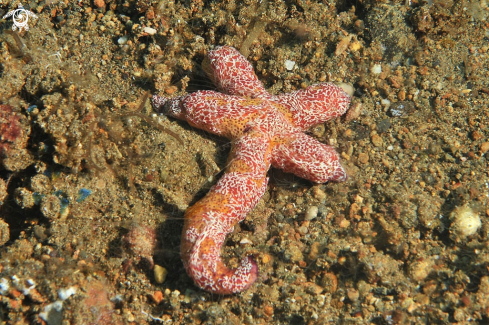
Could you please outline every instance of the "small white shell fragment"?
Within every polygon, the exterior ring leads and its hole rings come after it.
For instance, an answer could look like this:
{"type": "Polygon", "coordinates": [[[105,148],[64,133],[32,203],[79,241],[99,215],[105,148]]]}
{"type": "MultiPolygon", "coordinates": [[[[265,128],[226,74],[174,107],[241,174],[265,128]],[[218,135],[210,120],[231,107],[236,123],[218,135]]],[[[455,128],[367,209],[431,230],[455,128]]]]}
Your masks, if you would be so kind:
{"type": "Polygon", "coordinates": [[[241,245],[250,244],[252,244],[252,241],[251,240],[247,238],[243,238],[240,242],[241,245]]]}
{"type": "Polygon", "coordinates": [[[287,60],[285,60],[285,66],[288,71],[292,71],[295,66],[295,61],[287,60]]]}
{"type": "Polygon", "coordinates": [[[456,207],[452,213],[453,224],[450,227],[450,231],[458,237],[463,238],[474,235],[478,231],[482,224],[480,216],[469,207],[464,206],[462,207],[456,207]]]}
{"type": "Polygon", "coordinates": [[[120,37],[117,42],[118,42],[119,45],[125,45],[127,43],[128,39],[127,35],[123,35],[125,36],[120,37]]]}
{"type": "Polygon", "coordinates": [[[150,35],[155,35],[157,31],[156,29],[150,27],[146,27],[143,29],[143,33],[144,32],[150,35]]]}
{"type": "Polygon", "coordinates": [[[382,106],[387,107],[389,107],[391,105],[391,101],[388,99],[382,99],[381,102],[382,106]]]}
{"type": "Polygon", "coordinates": [[[77,290],[75,286],[74,288],[73,286],[66,289],[64,288],[59,289],[58,291],[58,295],[59,299],[63,300],[63,301],[67,299],[71,296],[75,294],[77,290]]]}
{"type": "Polygon", "coordinates": [[[316,206],[309,206],[307,210],[306,209],[305,218],[304,216],[305,221],[310,221],[315,218],[317,217],[318,213],[318,207],[316,206]]]}
{"type": "Polygon", "coordinates": [[[376,64],[371,68],[371,72],[374,74],[380,74],[382,72],[382,68],[380,64],[376,64]]]}

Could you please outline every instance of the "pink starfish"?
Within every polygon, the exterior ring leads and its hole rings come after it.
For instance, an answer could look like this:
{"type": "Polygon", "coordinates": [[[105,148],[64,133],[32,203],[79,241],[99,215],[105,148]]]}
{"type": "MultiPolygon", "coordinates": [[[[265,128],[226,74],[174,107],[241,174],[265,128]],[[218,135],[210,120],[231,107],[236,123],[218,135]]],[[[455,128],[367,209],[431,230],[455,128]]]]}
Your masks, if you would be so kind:
{"type": "Polygon", "coordinates": [[[218,294],[229,294],[239,292],[250,287],[257,278],[258,268],[252,256],[245,257],[236,269],[229,269],[221,260],[221,249],[226,237],[257,203],[266,190],[268,179],[266,175],[270,165],[320,184],[327,181],[344,181],[347,177],[345,170],[341,167],[337,154],[333,148],[303,133],[310,127],[344,114],[350,104],[350,96],[337,86],[327,83],[313,85],[305,89],[278,96],[269,94],[254,73],[252,65],[234,48],[222,46],[208,53],[210,75],[222,93],[211,91],[200,91],[170,99],[154,95],[152,101],[155,110],[188,122],[192,126],[229,138],[233,144],[228,166],[224,175],[210,190],[206,196],[186,211],[181,246],[181,258],[188,274],[200,288],[218,294]]]}

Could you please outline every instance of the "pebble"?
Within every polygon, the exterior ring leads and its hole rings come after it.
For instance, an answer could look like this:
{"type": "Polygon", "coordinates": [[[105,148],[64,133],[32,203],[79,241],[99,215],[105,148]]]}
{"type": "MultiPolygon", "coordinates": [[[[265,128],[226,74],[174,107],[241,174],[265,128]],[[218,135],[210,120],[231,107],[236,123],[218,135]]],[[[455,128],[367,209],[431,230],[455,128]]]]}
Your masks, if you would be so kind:
{"type": "Polygon", "coordinates": [[[429,274],[432,270],[434,263],[432,259],[428,258],[429,259],[425,259],[413,262],[409,267],[409,276],[415,281],[420,282],[427,278],[429,274]]]}
{"type": "Polygon", "coordinates": [[[118,42],[119,45],[124,45],[126,44],[128,40],[128,36],[124,35],[125,36],[120,37],[117,42],[118,42]]]}
{"type": "Polygon", "coordinates": [[[369,160],[369,155],[366,153],[359,153],[358,157],[358,161],[363,164],[367,164],[369,160]]]}
{"type": "Polygon", "coordinates": [[[376,64],[371,68],[371,72],[374,74],[380,74],[382,72],[382,68],[380,64],[376,64]]]}
{"type": "Polygon", "coordinates": [[[325,199],[326,198],[326,194],[319,186],[315,186],[313,189],[313,197],[316,199],[321,201],[325,199]]]}
{"type": "Polygon", "coordinates": [[[8,195],[7,190],[7,186],[4,180],[0,178],[0,205],[2,205],[4,200],[7,196],[8,195]]]}
{"type": "Polygon", "coordinates": [[[167,269],[161,266],[157,265],[155,265],[154,268],[154,274],[155,280],[158,284],[162,284],[166,279],[166,277],[168,273],[167,269]]]}
{"type": "Polygon", "coordinates": [[[389,106],[389,114],[393,117],[407,117],[407,116],[415,111],[415,107],[413,103],[409,101],[402,101],[394,103],[393,104],[389,106]]]}
{"type": "Polygon", "coordinates": [[[317,206],[309,206],[305,214],[305,218],[303,218],[307,221],[309,221],[317,217],[318,213],[319,210],[317,206]]]}
{"type": "Polygon", "coordinates": [[[295,66],[295,61],[287,60],[285,60],[285,66],[288,71],[292,71],[295,66]]]}
{"type": "Polygon", "coordinates": [[[383,141],[381,137],[377,134],[375,134],[371,136],[371,140],[372,144],[376,147],[381,147],[383,143],[383,141]]]}
{"type": "Polygon", "coordinates": [[[9,225],[2,219],[0,219],[0,246],[4,245],[10,238],[9,225]]]}
{"type": "Polygon", "coordinates": [[[480,147],[480,152],[483,153],[487,153],[485,152],[489,151],[489,142],[483,142],[480,147]]]}
{"type": "Polygon", "coordinates": [[[61,209],[61,202],[59,198],[57,196],[53,195],[49,195],[44,197],[43,196],[41,203],[41,211],[46,218],[51,219],[55,219],[59,217],[61,209]]]}
{"type": "Polygon", "coordinates": [[[241,245],[251,244],[253,243],[250,239],[246,238],[243,238],[240,242],[241,245]]]}
{"type": "Polygon", "coordinates": [[[350,289],[347,289],[347,295],[349,299],[353,302],[356,302],[359,298],[359,292],[356,290],[352,288],[348,288],[350,289]]]}
{"type": "Polygon", "coordinates": [[[391,105],[391,101],[387,99],[382,99],[381,102],[382,106],[387,107],[389,107],[391,105]]]}
{"type": "Polygon", "coordinates": [[[269,263],[272,259],[270,255],[268,254],[263,254],[261,258],[262,263],[265,264],[269,263]]]}
{"type": "Polygon", "coordinates": [[[321,294],[324,289],[323,287],[313,282],[305,282],[303,286],[305,287],[305,291],[310,294],[317,295],[321,294]]]}
{"type": "Polygon", "coordinates": [[[135,317],[129,310],[125,309],[123,313],[123,315],[126,321],[132,323],[130,322],[134,322],[136,320],[135,317]]]}
{"type": "Polygon", "coordinates": [[[333,293],[336,291],[338,283],[337,277],[332,273],[325,273],[321,279],[319,284],[329,293],[333,293]]]}
{"type": "Polygon", "coordinates": [[[150,35],[155,35],[157,31],[156,29],[150,27],[146,27],[143,29],[143,33],[144,32],[150,35]]]}
{"type": "Polygon", "coordinates": [[[451,233],[460,238],[464,238],[475,234],[481,226],[482,224],[481,220],[478,214],[469,207],[456,207],[451,215],[453,222],[450,228],[451,233]]]}
{"type": "Polygon", "coordinates": [[[99,8],[105,7],[105,4],[104,0],[94,0],[95,7],[96,5],[99,8]]]}
{"type": "Polygon", "coordinates": [[[16,203],[23,209],[28,208],[32,208],[35,204],[35,200],[32,192],[25,188],[17,188],[15,191],[15,196],[14,198],[16,203]]]}
{"type": "Polygon", "coordinates": [[[67,299],[73,295],[76,294],[77,288],[73,286],[72,287],[66,288],[60,288],[58,291],[58,298],[62,300],[66,300],[67,299]]]}
{"type": "Polygon", "coordinates": [[[163,293],[161,291],[157,291],[152,295],[150,296],[153,301],[157,304],[159,304],[163,299],[163,293]]]}

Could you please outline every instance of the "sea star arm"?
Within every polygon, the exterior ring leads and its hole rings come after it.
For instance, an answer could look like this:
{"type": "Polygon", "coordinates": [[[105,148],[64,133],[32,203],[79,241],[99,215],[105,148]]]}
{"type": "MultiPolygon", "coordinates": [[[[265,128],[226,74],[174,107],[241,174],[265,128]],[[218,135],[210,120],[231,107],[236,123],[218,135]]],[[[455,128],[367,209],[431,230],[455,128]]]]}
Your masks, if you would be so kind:
{"type": "Polygon", "coordinates": [[[248,134],[239,139],[233,147],[231,162],[225,174],[204,198],[186,211],[181,247],[181,257],[188,274],[200,288],[218,294],[229,294],[239,292],[248,288],[256,280],[258,272],[256,263],[251,256],[244,258],[236,269],[230,269],[223,263],[220,255],[222,246],[228,233],[232,232],[234,226],[245,218],[247,213],[255,206],[266,190],[267,182],[266,173],[270,165],[270,143],[259,132],[248,134]]]}
{"type": "Polygon", "coordinates": [[[340,164],[338,155],[333,147],[326,145],[307,135],[302,133],[293,134],[295,135],[280,139],[281,143],[275,146],[272,156],[272,166],[317,183],[323,183],[329,181],[345,181],[348,175],[340,164]]]}
{"type": "Polygon", "coordinates": [[[322,83],[309,86],[305,89],[274,97],[274,101],[279,103],[290,112],[293,123],[303,131],[314,125],[319,124],[336,117],[340,116],[346,112],[349,106],[351,98],[342,88],[330,83],[322,83]]]}
{"type": "Polygon", "coordinates": [[[213,91],[200,91],[190,94],[170,99],[156,95],[153,96],[152,101],[156,110],[170,116],[186,121],[193,126],[206,131],[232,139],[240,136],[243,132],[248,121],[260,116],[264,103],[258,99],[252,99],[228,95],[213,91]]]}
{"type": "Polygon", "coordinates": [[[203,66],[213,81],[220,90],[228,94],[253,98],[260,97],[270,97],[263,85],[258,79],[251,64],[239,51],[234,48],[226,46],[220,46],[209,52],[208,57],[208,61],[204,61],[203,66]]]}

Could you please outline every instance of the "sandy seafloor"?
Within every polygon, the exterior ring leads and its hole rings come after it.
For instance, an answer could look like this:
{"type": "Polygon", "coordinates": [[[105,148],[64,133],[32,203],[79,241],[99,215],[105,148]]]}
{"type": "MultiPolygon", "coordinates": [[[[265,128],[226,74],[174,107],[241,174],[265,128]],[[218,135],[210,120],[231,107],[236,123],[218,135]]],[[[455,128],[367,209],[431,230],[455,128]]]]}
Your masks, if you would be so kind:
{"type": "MultiPolygon", "coordinates": [[[[23,5],[39,17],[29,19],[29,31],[13,36],[11,17],[0,21],[0,130],[1,136],[0,199],[0,319],[3,324],[406,324],[489,323],[489,5],[487,0],[437,0],[211,1],[55,0],[51,1],[23,1],[23,5]],[[154,114],[145,96],[148,92],[171,96],[214,87],[200,66],[207,52],[217,45],[234,46],[247,56],[267,89],[274,94],[296,90],[318,82],[346,83],[354,86],[353,108],[343,117],[312,128],[308,134],[336,148],[350,178],[344,183],[315,184],[274,169],[269,172],[270,182],[265,195],[243,223],[229,235],[222,255],[230,266],[236,266],[242,257],[254,253],[259,265],[260,277],[249,290],[230,296],[216,296],[198,289],[186,274],[178,254],[184,210],[202,197],[223,173],[230,147],[229,141],[190,127],[187,123],[154,114]]],[[[19,1],[1,0],[0,17],[17,8],[19,1]]]]}

